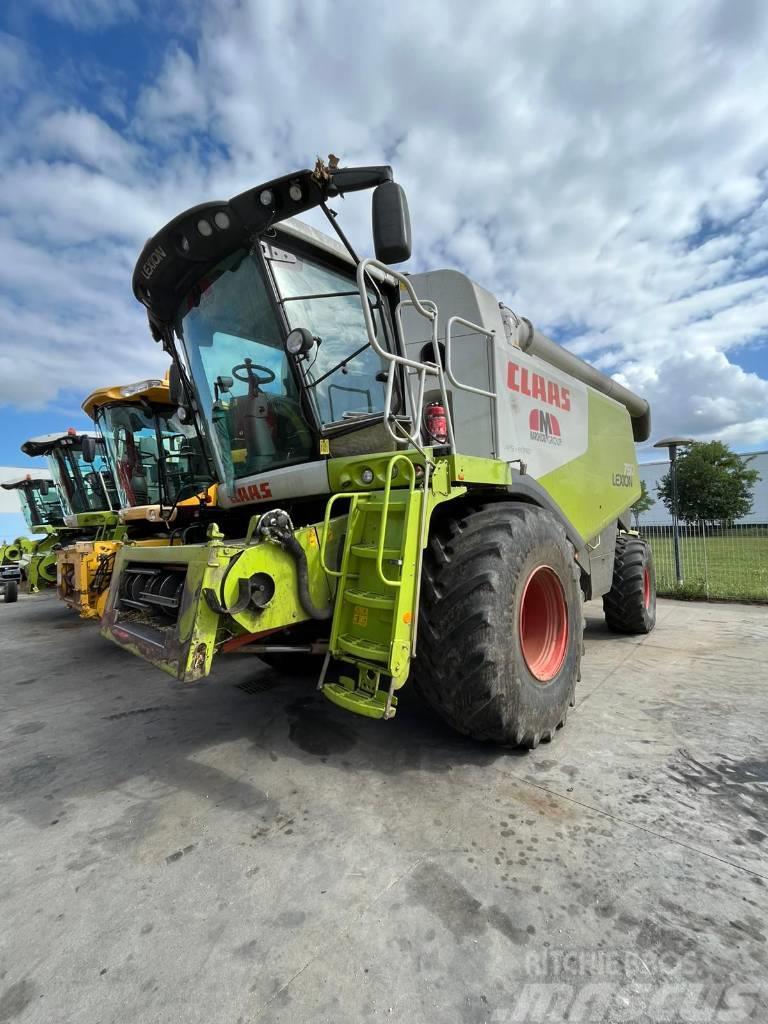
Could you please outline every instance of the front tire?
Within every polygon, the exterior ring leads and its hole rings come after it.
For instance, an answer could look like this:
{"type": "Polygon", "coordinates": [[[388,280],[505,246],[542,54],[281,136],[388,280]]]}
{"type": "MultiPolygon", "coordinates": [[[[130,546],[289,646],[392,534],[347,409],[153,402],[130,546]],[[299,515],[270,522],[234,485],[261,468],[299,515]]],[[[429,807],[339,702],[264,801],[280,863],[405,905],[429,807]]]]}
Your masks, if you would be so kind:
{"type": "Polygon", "coordinates": [[[603,598],[603,607],[607,626],[613,632],[638,635],[650,633],[656,622],[656,583],[652,552],[647,542],[634,535],[620,533],[617,537],[611,590],[603,598]]]}
{"type": "Polygon", "coordinates": [[[500,744],[531,747],[551,738],[565,720],[579,676],[583,637],[583,622],[579,570],[561,524],[547,511],[524,503],[502,502],[453,514],[447,505],[445,518],[436,524],[424,560],[420,614],[418,660],[412,668],[418,690],[438,714],[461,733],[500,744]]]}
{"type": "Polygon", "coordinates": [[[6,582],[4,590],[4,603],[15,603],[18,599],[18,582],[14,580],[6,582]]]}

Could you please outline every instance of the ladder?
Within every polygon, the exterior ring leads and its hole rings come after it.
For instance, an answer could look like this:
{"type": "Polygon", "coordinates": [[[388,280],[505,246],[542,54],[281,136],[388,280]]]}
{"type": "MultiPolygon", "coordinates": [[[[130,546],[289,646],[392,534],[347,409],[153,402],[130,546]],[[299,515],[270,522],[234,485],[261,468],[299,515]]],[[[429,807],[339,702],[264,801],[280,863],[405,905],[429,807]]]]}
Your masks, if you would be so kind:
{"type": "Polygon", "coordinates": [[[416,464],[402,452],[389,458],[383,491],[334,494],[327,503],[320,557],[325,572],[338,579],[327,661],[332,657],[357,668],[356,678],[343,675],[339,682],[324,683],[325,670],[319,682],[324,696],[347,710],[373,718],[392,718],[398,702],[394,692],[407,680],[415,631],[429,480],[429,463],[424,467],[422,488],[417,488],[416,464]],[[339,570],[328,568],[325,555],[325,540],[333,506],[340,499],[350,500],[347,531],[339,570]],[[407,486],[392,487],[394,478],[407,478],[407,486]],[[388,688],[381,689],[382,677],[389,677],[388,688]]]}

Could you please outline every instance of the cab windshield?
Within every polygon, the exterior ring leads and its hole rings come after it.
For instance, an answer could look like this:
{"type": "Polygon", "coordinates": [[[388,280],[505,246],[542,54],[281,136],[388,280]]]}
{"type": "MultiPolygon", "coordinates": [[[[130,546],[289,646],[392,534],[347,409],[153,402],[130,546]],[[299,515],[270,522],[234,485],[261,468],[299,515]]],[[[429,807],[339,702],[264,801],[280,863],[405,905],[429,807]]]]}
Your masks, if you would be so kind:
{"type": "MultiPolygon", "coordinates": [[[[306,327],[319,340],[299,369],[305,396],[303,409],[294,369],[284,350],[284,328],[278,316],[260,253],[238,252],[223,261],[198,284],[184,303],[177,327],[183,351],[223,480],[230,485],[237,479],[310,460],[315,446],[305,410],[320,430],[332,425],[342,426],[382,414],[385,390],[382,362],[369,346],[355,278],[308,258],[281,250],[267,249],[267,262],[289,328],[306,327]]],[[[374,311],[378,330],[385,336],[379,309],[374,311]]]]}
{"type": "Polygon", "coordinates": [[[63,511],[56,489],[53,484],[46,481],[30,481],[21,486],[18,490],[21,507],[27,526],[31,529],[41,526],[59,527],[63,525],[63,511]]]}
{"type": "Polygon", "coordinates": [[[97,445],[97,453],[92,464],[85,461],[80,443],[63,445],[49,452],[48,461],[61,501],[65,516],[112,510],[118,507],[117,494],[106,457],[103,442],[99,441],[97,445]]]}
{"type": "Polygon", "coordinates": [[[107,446],[110,462],[115,472],[120,508],[158,505],[168,507],[206,490],[211,481],[199,436],[193,425],[181,423],[174,409],[167,406],[150,406],[134,403],[104,405],[97,411],[96,421],[107,446]]]}
{"type": "MultiPolygon", "coordinates": [[[[290,328],[305,327],[315,336],[316,345],[301,366],[308,393],[322,428],[352,420],[373,417],[383,412],[385,395],[384,362],[369,345],[360,296],[353,278],[314,260],[286,253],[268,260],[290,328]]],[[[386,347],[385,335],[377,295],[368,292],[380,341],[386,347]]]]}
{"type": "Polygon", "coordinates": [[[301,412],[297,387],[283,348],[282,333],[257,257],[241,252],[226,259],[202,281],[188,299],[177,329],[182,339],[186,363],[191,374],[205,423],[210,425],[210,439],[224,481],[231,485],[234,479],[309,460],[313,438],[301,412]]]}

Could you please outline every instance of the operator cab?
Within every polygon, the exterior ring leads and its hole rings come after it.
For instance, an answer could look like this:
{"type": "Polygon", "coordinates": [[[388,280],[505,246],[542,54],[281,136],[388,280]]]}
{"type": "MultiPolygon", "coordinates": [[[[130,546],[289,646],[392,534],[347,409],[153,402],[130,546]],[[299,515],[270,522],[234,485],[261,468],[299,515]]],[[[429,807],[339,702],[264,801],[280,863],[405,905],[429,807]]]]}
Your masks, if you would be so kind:
{"type": "Polygon", "coordinates": [[[259,186],[225,202],[203,204],[180,214],[147,242],[133,274],[134,293],[147,309],[153,335],[172,357],[179,390],[171,386],[172,395],[197,422],[209,445],[225,505],[244,492],[254,501],[253,477],[263,477],[255,489],[263,498],[322,493],[325,470],[316,463],[324,455],[347,455],[389,450],[397,447],[383,421],[404,414],[402,373],[388,383],[389,355],[398,352],[393,314],[400,298],[397,284],[380,265],[357,279],[359,261],[326,205],[327,199],[373,187],[374,233],[377,257],[391,264],[410,256],[410,229],[405,198],[389,167],[345,168],[319,162],[314,171],[301,171],[259,186]],[[320,206],[342,241],[336,242],[292,218],[296,215],[320,206]]]}
{"type": "Polygon", "coordinates": [[[33,533],[48,532],[64,526],[64,514],[58,494],[49,473],[40,469],[22,476],[4,481],[1,486],[5,489],[17,491],[23,515],[28,528],[33,533]]]}
{"type": "Polygon", "coordinates": [[[178,505],[192,503],[197,507],[207,502],[207,491],[211,484],[211,473],[200,435],[193,423],[181,421],[178,408],[172,405],[167,380],[147,380],[123,387],[100,389],[89,396],[83,404],[83,410],[95,421],[103,439],[115,477],[121,521],[176,519],[178,505]]]}
{"type": "Polygon", "coordinates": [[[51,434],[31,439],[21,446],[21,450],[32,457],[46,456],[62,505],[65,525],[73,527],[79,525],[78,516],[94,513],[110,513],[118,507],[118,498],[113,478],[107,461],[104,443],[95,433],[78,433],[73,427],[66,432],[51,434]]]}
{"type": "MultiPolygon", "coordinates": [[[[175,328],[205,421],[213,426],[211,442],[221,467],[222,477],[230,486],[240,479],[313,460],[318,454],[317,437],[359,429],[382,418],[386,380],[383,360],[369,347],[360,299],[350,262],[331,250],[326,260],[304,251],[302,227],[294,225],[293,232],[280,232],[280,246],[263,243],[254,251],[237,251],[213,268],[185,299],[175,328]],[[296,353],[286,350],[286,340],[297,327],[309,338],[308,352],[296,353]]],[[[391,327],[385,301],[372,289],[369,295],[380,336],[391,344],[391,327]]]]}

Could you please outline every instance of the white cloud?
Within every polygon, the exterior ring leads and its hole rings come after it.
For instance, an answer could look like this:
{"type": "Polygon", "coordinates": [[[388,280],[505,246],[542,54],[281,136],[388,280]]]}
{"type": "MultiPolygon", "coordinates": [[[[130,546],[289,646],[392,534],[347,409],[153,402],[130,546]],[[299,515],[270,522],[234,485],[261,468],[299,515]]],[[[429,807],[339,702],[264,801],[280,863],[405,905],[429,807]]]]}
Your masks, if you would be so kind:
{"type": "MultiPolygon", "coordinates": [[[[133,339],[130,358],[154,351],[129,290],[131,265],[145,237],[187,205],[232,194],[333,150],[348,163],[391,161],[410,198],[417,266],[459,266],[552,334],[566,332],[570,347],[649,396],[654,408],[655,433],[687,432],[752,444],[766,441],[767,381],[739,369],[733,358],[768,334],[768,64],[768,7],[760,2],[717,0],[673,4],[489,2],[468,10],[460,1],[389,4],[386,17],[352,0],[277,4],[213,0],[195,11],[200,21],[184,40],[170,39],[155,78],[145,83],[132,107],[121,92],[121,135],[93,110],[60,95],[39,100],[32,133],[22,120],[1,143],[0,209],[13,268],[0,273],[0,321],[22,323],[30,342],[36,329],[55,339],[62,353],[80,331],[97,352],[99,334],[133,339]],[[45,283],[35,307],[26,267],[45,283]],[[70,315],[62,303],[70,281],[70,315]]],[[[345,224],[360,250],[370,251],[368,201],[352,197],[343,204],[345,224]]],[[[94,22],[107,4],[91,0],[81,9],[94,22]]],[[[50,0],[49,10],[71,19],[68,0],[50,0]]],[[[36,391],[36,402],[55,395],[55,378],[36,391]]],[[[104,364],[97,360],[82,370],[93,385],[104,364]]],[[[112,345],[117,370],[130,356],[112,345]]],[[[0,398],[14,395],[0,374],[0,398]]]]}
{"type": "Polygon", "coordinates": [[[95,114],[81,109],[59,110],[44,119],[40,125],[38,138],[39,152],[49,157],[70,159],[93,169],[107,171],[119,177],[125,174],[139,160],[140,152],[136,146],[126,140],[95,114]]]}

